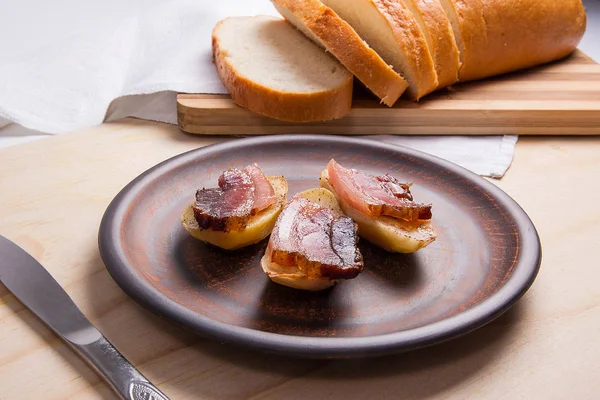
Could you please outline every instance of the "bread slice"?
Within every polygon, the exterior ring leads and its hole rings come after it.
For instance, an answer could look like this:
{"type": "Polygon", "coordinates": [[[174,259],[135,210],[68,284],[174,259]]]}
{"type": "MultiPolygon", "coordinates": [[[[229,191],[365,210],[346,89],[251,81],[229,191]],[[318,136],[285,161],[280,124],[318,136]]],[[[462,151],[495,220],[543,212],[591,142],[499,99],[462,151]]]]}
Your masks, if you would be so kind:
{"type": "Polygon", "coordinates": [[[318,0],[272,0],[275,7],[286,19],[311,39],[322,46],[334,56],[386,105],[392,106],[407,88],[408,83],[396,72],[373,50],[361,39],[354,29],[338,16],[335,12],[318,0]]]}
{"type": "Polygon", "coordinates": [[[213,58],[220,79],[236,104],[262,115],[289,122],[303,122],[331,120],[342,117],[350,110],[352,103],[353,75],[331,55],[300,33],[283,19],[269,16],[256,16],[252,17],[231,17],[218,22],[214,28],[212,36],[213,58]]]}
{"type": "Polygon", "coordinates": [[[486,24],[483,13],[483,5],[482,0],[440,0],[442,6],[447,16],[451,23],[460,53],[461,68],[459,72],[459,81],[466,81],[476,79],[477,75],[479,61],[493,56],[487,47],[487,39],[486,24]]]}
{"type": "Polygon", "coordinates": [[[184,229],[194,238],[201,241],[226,250],[236,250],[259,242],[269,236],[273,228],[278,217],[286,203],[288,188],[287,180],[282,176],[267,176],[268,181],[270,182],[274,190],[277,200],[274,204],[252,216],[245,227],[240,230],[222,231],[218,231],[211,229],[201,229],[194,215],[193,204],[189,204],[183,211],[180,217],[181,223],[184,229]]]}
{"type": "Polygon", "coordinates": [[[426,40],[414,16],[406,7],[402,1],[378,0],[323,0],[324,4],[333,9],[338,15],[352,26],[356,31],[378,54],[407,80],[409,85],[406,93],[412,100],[417,100],[436,89],[438,85],[438,81],[432,57],[429,51],[426,40]]]}
{"type": "Polygon", "coordinates": [[[412,12],[424,35],[434,62],[436,72],[438,81],[438,89],[446,87],[451,85],[458,81],[458,74],[460,67],[460,55],[452,28],[451,24],[442,7],[439,0],[404,0],[404,4],[412,12]]]}

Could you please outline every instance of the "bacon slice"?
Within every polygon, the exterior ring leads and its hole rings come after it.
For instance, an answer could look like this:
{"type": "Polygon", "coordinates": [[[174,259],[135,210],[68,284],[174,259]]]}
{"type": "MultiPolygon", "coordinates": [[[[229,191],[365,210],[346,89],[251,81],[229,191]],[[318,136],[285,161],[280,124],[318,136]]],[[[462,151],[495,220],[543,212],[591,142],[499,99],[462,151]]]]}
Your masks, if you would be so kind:
{"type": "Polygon", "coordinates": [[[330,184],[343,201],[364,214],[375,216],[383,215],[407,221],[414,222],[421,220],[428,220],[432,218],[431,205],[419,204],[414,202],[410,189],[410,185],[400,182],[391,175],[374,176],[352,169],[346,169],[332,159],[328,164],[327,171],[330,184]]]}
{"type": "Polygon", "coordinates": [[[243,171],[249,175],[255,187],[253,202],[253,207],[251,211],[253,215],[257,212],[267,208],[276,202],[276,196],[273,188],[260,167],[255,163],[244,168],[243,171]]]}
{"type": "Polygon", "coordinates": [[[282,212],[272,232],[267,251],[270,256],[271,261],[282,267],[288,267],[301,270],[307,277],[316,278],[322,277],[332,279],[353,279],[364,269],[362,255],[357,247],[358,239],[357,225],[348,217],[337,215],[330,209],[296,195],[286,206],[282,212]]]}
{"type": "Polygon", "coordinates": [[[251,216],[275,203],[276,199],[273,188],[258,165],[252,164],[241,170],[234,168],[224,171],[218,179],[218,188],[204,188],[196,191],[196,200],[193,206],[194,216],[201,229],[209,229],[221,231],[239,230],[246,226],[251,216]]]}

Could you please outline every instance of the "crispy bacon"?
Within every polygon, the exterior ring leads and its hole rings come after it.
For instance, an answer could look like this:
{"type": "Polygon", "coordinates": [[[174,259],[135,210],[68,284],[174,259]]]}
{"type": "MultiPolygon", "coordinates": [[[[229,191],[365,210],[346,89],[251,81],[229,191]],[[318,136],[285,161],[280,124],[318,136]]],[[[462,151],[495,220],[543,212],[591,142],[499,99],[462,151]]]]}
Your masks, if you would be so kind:
{"type": "Polygon", "coordinates": [[[329,163],[327,169],[330,184],[338,195],[347,203],[357,210],[367,215],[377,216],[382,215],[413,222],[432,219],[431,205],[419,204],[414,202],[410,189],[410,185],[400,182],[390,175],[375,176],[360,172],[354,169],[346,169],[332,159],[329,163]]]}
{"type": "Polygon", "coordinates": [[[388,174],[384,174],[386,175],[377,176],[376,179],[383,184],[388,191],[397,198],[406,199],[410,201],[414,201],[412,195],[410,191],[410,184],[402,183],[392,176],[388,174]]]}
{"type": "Polygon", "coordinates": [[[239,230],[246,226],[251,216],[275,203],[276,199],[273,188],[258,165],[252,164],[241,170],[234,168],[224,171],[218,179],[218,188],[204,188],[196,191],[196,200],[193,206],[195,218],[201,229],[210,229],[221,231],[239,230]]]}
{"type": "Polygon", "coordinates": [[[335,215],[331,209],[319,205],[299,196],[294,196],[281,213],[278,222],[273,230],[267,251],[272,261],[283,267],[297,268],[304,272],[306,276],[314,278],[323,277],[333,279],[353,279],[363,270],[363,262],[361,253],[357,246],[358,240],[357,225],[348,217],[335,215]]]}

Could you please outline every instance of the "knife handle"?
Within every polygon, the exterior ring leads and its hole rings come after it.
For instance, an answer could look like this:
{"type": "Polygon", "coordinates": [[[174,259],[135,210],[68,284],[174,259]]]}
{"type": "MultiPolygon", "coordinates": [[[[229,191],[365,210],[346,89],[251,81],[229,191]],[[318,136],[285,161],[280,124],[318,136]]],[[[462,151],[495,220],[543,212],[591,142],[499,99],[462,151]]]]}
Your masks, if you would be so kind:
{"type": "Polygon", "coordinates": [[[144,377],[102,334],[99,339],[91,343],[85,344],[81,344],[69,342],[75,349],[96,371],[104,376],[110,384],[115,392],[124,400],[169,400],[164,394],[144,377]]]}

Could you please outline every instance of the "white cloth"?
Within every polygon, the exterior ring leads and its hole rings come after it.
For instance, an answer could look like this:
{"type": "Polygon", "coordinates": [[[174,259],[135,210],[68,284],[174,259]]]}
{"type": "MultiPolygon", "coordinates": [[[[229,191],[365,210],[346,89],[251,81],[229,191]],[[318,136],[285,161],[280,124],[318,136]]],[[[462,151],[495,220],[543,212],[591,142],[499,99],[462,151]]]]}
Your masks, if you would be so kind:
{"type": "MultiPolygon", "coordinates": [[[[217,75],[211,59],[211,32],[216,22],[229,16],[265,14],[279,16],[269,0],[108,0],[98,1],[58,0],[47,2],[39,0],[22,0],[1,8],[0,18],[0,148],[51,134],[58,134],[88,127],[128,116],[176,124],[176,92],[201,93],[227,93],[217,75]]],[[[481,175],[501,177],[512,161],[515,136],[491,136],[487,137],[398,137],[385,139],[425,151],[457,163],[481,175]]]]}
{"type": "Polygon", "coordinates": [[[0,37],[0,116],[31,129],[51,133],[59,133],[83,128],[103,122],[107,108],[113,100],[123,96],[172,91],[210,93],[225,93],[211,60],[211,32],[216,22],[229,16],[263,14],[278,15],[269,0],[107,0],[99,1],[57,0],[50,2],[35,0],[21,0],[1,9],[0,24],[3,33],[0,37]]]}
{"type": "Polygon", "coordinates": [[[495,178],[502,178],[512,162],[515,145],[519,136],[514,135],[494,136],[407,136],[385,135],[366,136],[370,139],[399,145],[415,149],[455,163],[479,175],[495,178]]]}

